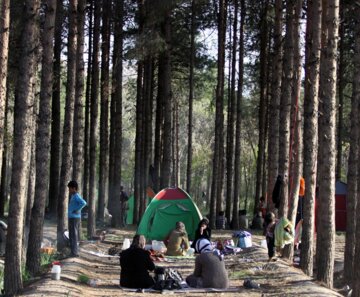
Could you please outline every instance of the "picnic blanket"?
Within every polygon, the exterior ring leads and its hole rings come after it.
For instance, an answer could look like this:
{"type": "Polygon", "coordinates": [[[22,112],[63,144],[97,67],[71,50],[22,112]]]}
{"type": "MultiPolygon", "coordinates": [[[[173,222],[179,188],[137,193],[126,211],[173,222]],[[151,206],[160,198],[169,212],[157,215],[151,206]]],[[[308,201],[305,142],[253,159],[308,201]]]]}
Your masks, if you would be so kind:
{"type": "MultiPolygon", "coordinates": [[[[231,287],[222,289],[214,288],[192,288],[188,287],[190,288],[184,288],[177,290],[164,290],[161,292],[166,293],[164,292],[175,293],[201,293],[211,293],[232,292],[239,292],[241,288],[237,287],[231,287]]],[[[126,292],[138,292],[139,290],[140,289],[136,289],[121,287],[120,285],[120,289],[126,292]]],[[[151,293],[159,293],[159,291],[151,288],[147,289],[142,289],[142,292],[151,293]]]]}

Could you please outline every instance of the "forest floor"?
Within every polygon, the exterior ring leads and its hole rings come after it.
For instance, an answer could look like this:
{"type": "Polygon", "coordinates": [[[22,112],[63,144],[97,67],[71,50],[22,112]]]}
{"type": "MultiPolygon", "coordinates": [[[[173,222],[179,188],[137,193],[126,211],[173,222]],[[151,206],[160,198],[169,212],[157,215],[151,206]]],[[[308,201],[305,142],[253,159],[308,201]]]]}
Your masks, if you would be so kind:
{"type": "MultiPolygon", "coordinates": [[[[117,242],[121,242],[124,237],[131,238],[135,232],[134,228],[129,226],[124,230],[110,229],[104,242],[88,241],[82,242],[80,246],[80,257],[61,260],[62,265],[61,280],[52,280],[50,272],[27,285],[23,291],[22,296],[148,296],[155,293],[139,293],[124,291],[118,287],[120,270],[118,257],[103,256],[108,254],[108,249],[117,242]],[[97,285],[93,286],[79,282],[79,276],[95,280],[97,285]]],[[[311,296],[341,296],[338,290],[329,290],[309,277],[303,274],[301,270],[280,259],[275,262],[267,263],[267,251],[260,246],[260,241],[265,237],[258,235],[253,235],[253,247],[243,250],[240,254],[225,256],[225,262],[229,275],[231,287],[236,287],[238,292],[206,293],[187,292],[175,295],[188,296],[292,296],[298,295],[311,296]],[[261,285],[259,289],[246,289],[243,285],[244,280],[249,278],[261,285]]],[[[155,265],[174,268],[179,271],[184,278],[194,270],[194,257],[185,259],[170,259],[171,262],[157,262],[155,265]]],[[[343,286],[340,278],[343,264],[344,235],[338,234],[335,271],[335,286],[343,286]]],[[[56,224],[46,221],[44,229],[44,239],[49,242],[54,242],[56,238],[56,224]]],[[[213,231],[213,239],[231,239],[231,231],[213,231]]],[[[169,290],[167,294],[175,294],[169,290]]]]}

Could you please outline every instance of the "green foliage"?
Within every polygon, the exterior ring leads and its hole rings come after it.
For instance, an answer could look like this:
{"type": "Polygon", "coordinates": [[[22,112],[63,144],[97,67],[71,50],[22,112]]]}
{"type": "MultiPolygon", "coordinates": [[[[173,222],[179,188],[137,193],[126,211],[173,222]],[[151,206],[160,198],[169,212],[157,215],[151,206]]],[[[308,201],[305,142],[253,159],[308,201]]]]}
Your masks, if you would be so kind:
{"type": "Polygon", "coordinates": [[[90,278],[90,277],[84,274],[80,274],[77,279],[77,281],[81,283],[86,284],[89,282],[90,278]]]}
{"type": "Polygon", "coordinates": [[[30,273],[27,269],[25,265],[22,265],[21,270],[22,277],[23,283],[24,283],[28,282],[31,278],[32,277],[30,273]]]}

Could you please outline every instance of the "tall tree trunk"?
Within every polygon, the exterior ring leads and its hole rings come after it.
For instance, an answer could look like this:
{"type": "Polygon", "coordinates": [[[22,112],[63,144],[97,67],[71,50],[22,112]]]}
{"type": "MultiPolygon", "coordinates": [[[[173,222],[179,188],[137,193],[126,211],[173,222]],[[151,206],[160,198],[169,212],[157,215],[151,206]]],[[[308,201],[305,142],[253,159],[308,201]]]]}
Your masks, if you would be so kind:
{"type": "Polygon", "coordinates": [[[342,151],[343,131],[344,119],[343,121],[344,100],[345,78],[346,73],[345,68],[346,68],[344,56],[345,46],[344,48],[345,30],[345,21],[344,17],[345,1],[341,1],[340,10],[340,19],[341,19],[339,27],[339,50],[338,73],[338,79],[337,83],[338,87],[338,111],[337,134],[337,146],[336,169],[336,180],[341,180],[342,164],[342,151]]]}
{"type": "Polygon", "coordinates": [[[344,258],[344,278],[348,284],[352,279],[354,270],[355,250],[356,239],[355,235],[356,227],[356,210],[357,198],[359,194],[358,189],[358,164],[359,160],[358,158],[359,144],[358,140],[359,134],[359,119],[358,115],[359,109],[360,95],[359,91],[360,73],[359,69],[360,65],[360,37],[357,37],[355,48],[354,65],[354,71],[355,71],[353,79],[353,92],[351,100],[351,117],[350,146],[348,164],[347,185],[346,208],[346,236],[344,258]]]}
{"type": "Polygon", "coordinates": [[[156,100],[156,111],[155,120],[154,143],[154,173],[155,171],[154,191],[157,193],[160,189],[160,177],[161,159],[162,153],[163,131],[164,109],[163,96],[161,96],[162,88],[162,83],[163,73],[162,68],[163,66],[159,58],[158,75],[158,94],[156,100]]]}
{"type": "Polygon", "coordinates": [[[147,198],[146,189],[149,184],[149,174],[150,162],[152,154],[152,120],[153,98],[153,86],[154,88],[153,79],[154,72],[153,70],[154,64],[152,59],[149,55],[145,60],[144,71],[143,106],[144,115],[143,120],[143,128],[144,126],[143,135],[143,162],[142,171],[143,185],[140,207],[140,218],[145,211],[147,204],[147,198]]]}
{"type": "Polygon", "coordinates": [[[60,182],[58,199],[57,218],[57,246],[58,250],[62,250],[64,248],[65,244],[63,237],[63,233],[67,224],[67,205],[68,197],[67,184],[72,175],[72,158],[73,136],[74,114],[75,93],[76,79],[76,60],[77,38],[77,0],[71,0],[69,8],[69,24],[68,47],[67,77],[66,92],[65,114],[63,132],[62,155],[62,162],[60,174],[60,182]]]}
{"type": "MultiPolygon", "coordinates": [[[[143,103],[142,105],[143,97],[143,78],[144,68],[143,61],[139,59],[137,67],[137,84],[136,107],[136,126],[135,155],[135,159],[134,196],[134,219],[133,223],[137,224],[140,220],[141,216],[140,211],[143,190],[142,187],[142,177],[143,155],[143,125],[142,121],[143,113],[143,103]]],[[[121,207],[122,210],[122,204],[121,207]]]]}
{"type": "Polygon", "coordinates": [[[272,197],[272,193],[278,173],[279,147],[279,108],[281,93],[282,56],[283,48],[282,36],[283,18],[283,7],[282,0],[275,0],[275,18],[273,38],[273,53],[272,64],[271,91],[271,96],[269,110],[269,115],[272,120],[269,126],[268,156],[268,172],[267,195],[267,209],[273,209],[271,197],[272,197]]]}
{"type": "Polygon", "coordinates": [[[222,197],[222,185],[223,179],[221,167],[223,166],[223,142],[222,142],[224,130],[224,116],[223,112],[224,106],[223,100],[224,92],[224,76],[225,54],[226,24],[227,4],[227,0],[221,0],[219,3],[218,26],[218,51],[217,74],[216,101],[215,130],[215,139],[213,161],[213,172],[211,189],[210,210],[210,219],[211,227],[214,228],[215,226],[216,210],[221,207],[222,197]]]}
{"type": "Polygon", "coordinates": [[[322,133],[318,135],[321,139],[319,149],[319,172],[321,177],[319,181],[319,198],[320,204],[318,222],[322,233],[321,240],[323,241],[317,243],[317,280],[324,282],[326,286],[331,288],[333,284],[334,252],[335,252],[335,176],[336,154],[336,143],[335,139],[336,125],[336,64],[338,29],[339,21],[338,16],[339,4],[339,0],[328,0],[326,4],[327,5],[323,30],[327,31],[328,36],[325,44],[323,44],[323,53],[324,64],[321,64],[321,76],[323,76],[323,85],[321,86],[320,99],[322,103],[323,112],[318,123],[322,133]],[[327,160],[325,163],[321,160],[327,160]]]}
{"type": "Polygon", "coordinates": [[[36,136],[36,169],[35,198],[31,214],[30,229],[26,261],[26,267],[33,276],[40,271],[40,251],[43,234],[43,227],[45,208],[48,190],[49,180],[50,141],[51,109],[51,99],[53,79],[53,69],[52,64],[54,49],[53,41],[56,7],[56,0],[47,0],[46,5],[45,20],[44,29],[42,37],[42,46],[43,50],[42,55],[41,89],[40,93],[39,114],[38,124],[36,136]]]}
{"type": "Polygon", "coordinates": [[[93,20],[93,6],[94,6],[92,1],[90,1],[88,11],[89,17],[88,15],[89,20],[88,27],[88,54],[86,82],[85,101],[85,116],[84,139],[84,145],[83,149],[84,161],[83,187],[83,197],[88,200],[89,195],[89,174],[90,162],[89,149],[90,127],[90,116],[91,86],[92,64],[92,52],[93,20]]]}
{"type": "Polygon", "coordinates": [[[161,55],[160,59],[162,60],[163,65],[164,77],[162,94],[163,98],[164,106],[164,123],[163,146],[163,150],[161,167],[160,182],[160,187],[163,188],[170,186],[171,168],[171,162],[174,156],[171,148],[172,114],[172,104],[171,79],[171,18],[170,20],[171,11],[169,10],[164,13],[164,20],[161,26],[162,28],[162,32],[166,45],[165,49],[161,55]]]}
{"type": "Polygon", "coordinates": [[[89,155],[90,164],[89,165],[89,185],[88,208],[88,214],[87,237],[92,238],[95,234],[96,222],[95,218],[96,198],[96,153],[98,134],[98,114],[99,80],[99,47],[100,31],[101,9],[102,1],[94,1],[94,18],[93,41],[92,71],[91,101],[90,122],[89,155]]]}
{"type": "MultiPolygon", "coordinates": [[[[354,64],[353,91],[353,97],[354,105],[357,104],[357,113],[359,116],[360,108],[360,43],[360,28],[357,24],[355,31],[356,40],[355,41],[354,64]]],[[[359,216],[360,208],[359,192],[360,186],[360,180],[357,178],[357,191],[356,195],[357,201],[353,204],[354,208],[356,204],[356,215],[354,214],[347,208],[347,214],[349,217],[353,215],[355,222],[355,237],[354,241],[356,241],[355,246],[354,257],[354,261],[357,257],[356,256],[360,254],[360,214],[359,216]]],[[[360,275],[360,267],[356,261],[351,263],[353,272],[352,275],[352,287],[353,291],[351,296],[358,297],[360,296],[360,285],[359,281],[360,275]]],[[[360,8],[357,4],[355,11],[356,23],[359,24],[360,19],[360,8]]],[[[350,230],[347,229],[346,248],[349,249],[348,245],[350,244],[348,234],[350,230]]],[[[357,140],[359,141],[360,137],[360,130],[357,125],[357,140]]],[[[358,158],[357,170],[358,176],[360,171],[360,163],[358,158]]],[[[351,197],[349,197],[350,193],[348,193],[347,199],[347,203],[351,203],[351,197]]],[[[355,154],[359,154],[359,142],[356,142],[358,146],[355,154]]],[[[348,228],[351,228],[352,221],[349,225],[349,218],[347,224],[347,228],[348,228]]],[[[348,273],[346,268],[345,273],[345,278],[348,273]]],[[[358,124],[358,121],[353,124],[358,124]]],[[[345,261],[349,260],[346,257],[345,261]]]]}
{"type": "Polygon", "coordinates": [[[78,34],[76,58],[76,83],[75,94],[74,117],[73,149],[73,180],[77,181],[80,190],[82,189],[84,160],[83,150],[84,146],[84,71],[85,73],[84,64],[84,34],[86,0],[78,0],[78,9],[77,30],[78,34]]]}
{"type": "Polygon", "coordinates": [[[52,105],[51,137],[50,169],[49,201],[49,209],[52,214],[57,214],[57,200],[59,193],[60,164],[61,140],[61,106],[60,102],[61,84],[61,62],[62,40],[63,9],[63,0],[57,0],[57,7],[55,20],[54,53],[53,72],[54,78],[53,82],[52,105]]]}
{"type": "Polygon", "coordinates": [[[19,71],[15,96],[14,131],[13,156],[13,163],[11,193],[8,220],[8,230],[7,237],[12,239],[6,241],[5,267],[4,272],[4,289],[6,295],[14,295],[23,287],[21,270],[22,266],[22,251],[23,223],[26,201],[26,191],[28,183],[28,179],[31,143],[32,123],[34,99],[33,88],[35,77],[34,68],[36,60],[34,49],[37,47],[37,23],[39,11],[39,1],[35,0],[26,0],[24,7],[23,15],[25,19],[24,26],[21,37],[21,52],[19,64],[19,71]]]}
{"type": "Polygon", "coordinates": [[[102,39],[102,45],[101,49],[102,54],[101,67],[101,99],[100,132],[100,149],[99,172],[99,184],[98,207],[98,219],[103,222],[104,218],[104,211],[107,194],[108,177],[109,169],[109,118],[109,77],[110,79],[109,70],[110,42],[110,22],[111,4],[111,0],[103,0],[103,6],[102,33],[101,31],[102,39]]]}
{"type": "Polygon", "coordinates": [[[231,78],[230,89],[230,103],[228,109],[228,119],[227,134],[226,161],[227,168],[226,170],[227,174],[226,195],[226,210],[225,214],[228,221],[230,221],[232,213],[233,191],[233,174],[234,166],[233,162],[234,158],[234,128],[236,116],[236,95],[235,91],[236,77],[236,61],[237,39],[238,6],[239,6],[238,0],[235,0],[234,7],[233,37],[232,44],[231,78]]]}
{"type": "Polygon", "coordinates": [[[236,111],[236,120],[235,143],[234,173],[234,181],[233,212],[232,229],[239,229],[239,218],[238,214],[239,210],[239,200],[241,184],[241,166],[240,162],[241,150],[241,119],[242,121],[241,112],[242,105],[243,87],[244,63],[244,31],[245,19],[246,13],[245,0],[240,0],[240,8],[241,14],[239,38],[239,58],[238,67],[239,71],[238,84],[237,96],[236,111]]]}
{"type": "MultiPolygon", "coordinates": [[[[356,256],[360,254],[360,215],[359,217],[360,205],[359,195],[360,183],[359,178],[360,166],[358,154],[359,154],[359,148],[360,130],[358,125],[360,120],[359,116],[360,106],[360,28],[358,24],[355,28],[355,36],[356,36],[353,62],[354,66],[353,83],[351,125],[349,162],[348,177],[348,194],[346,198],[347,208],[346,237],[344,267],[344,277],[347,282],[351,279],[353,288],[352,296],[356,297],[360,296],[360,286],[359,282],[360,272],[359,266],[356,260],[356,256]]],[[[354,13],[356,17],[356,23],[359,24],[360,20],[360,8],[357,4],[354,13]]]]}
{"type": "MultiPolygon", "coordinates": [[[[301,0],[297,0],[295,13],[294,30],[294,72],[292,86],[292,107],[291,114],[292,124],[291,122],[290,150],[289,154],[291,159],[290,175],[289,179],[290,181],[289,193],[290,197],[288,218],[295,227],[299,199],[304,199],[299,197],[300,183],[300,178],[302,177],[303,167],[303,154],[302,119],[300,102],[301,90],[301,80],[302,66],[300,48],[300,20],[303,1],[301,0]]],[[[287,258],[292,260],[294,251],[294,242],[285,247],[283,255],[287,258]]]]}
{"type": "Polygon", "coordinates": [[[302,246],[301,250],[300,267],[306,274],[311,276],[313,272],[314,244],[315,218],[315,202],[316,188],[318,141],[318,106],[319,80],[320,62],[322,11],[322,0],[310,0],[307,7],[308,13],[306,29],[305,58],[305,78],[304,101],[304,132],[303,137],[304,149],[303,153],[304,167],[305,190],[303,216],[302,246]]]}
{"type": "MultiPolygon", "coordinates": [[[[26,263],[27,249],[30,229],[30,225],[32,209],[34,202],[35,190],[36,168],[36,162],[35,153],[36,149],[35,136],[36,127],[35,114],[36,112],[33,107],[33,117],[32,122],[31,149],[30,166],[29,170],[28,183],[26,195],[27,196],[26,200],[26,204],[25,215],[23,219],[23,225],[24,227],[22,243],[22,256],[21,263],[26,263]]],[[[37,101],[37,98],[34,99],[37,101]]],[[[34,90],[35,93],[35,87],[34,90]]]]}
{"type": "Polygon", "coordinates": [[[9,120],[8,122],[9,114],[9,98],[10,90],[11,89],[7,88],[6,99],[5,111],[4,128],[4,144],[2,156],[0,156],[2,159],[1,177],[0,188],[0,217],[4,217],[5,205],[7,201],[8,183],[8,174],[9,166],[8,162],[9,148],[9,138],[8,134],[9,128],[9,120]]]}
{"type": "MultiPolygon", "coordinates": [[[[2,160],[4,142],[5,120],[6,113],[5,115],[6,96],[7,92],[6,88],[7,84],[8,59],[9,45],[9,38],[10,16],[10,0],[3,0],[1,4],[0,17],[0,30],[1,34],[0,39],[0,157],[0,168],[2,168],[2,160]]],[[[1,178],[1,172],[0,174],[0,180],[1,178]]]]}
{"type": "Polygon", "coordinates": [[[191,5],[191,16],[190,39],[190,53],[189,76],[189,98],[188,105],[189,103],[188,118],[188,136],[187,157],[187,161],[186,184],[186,190],[189,194],[191,192],[192,172],[192,162],[193,150],[192,146],[193,124],[193,108],[194,86],[194,68],[196,51],[195,46],[196,21],[195,17],[196,11],[196,1],[192,0],[191,5]]]}
{"type": "Polygon", "coordinates": [[[111,100],[115,106],[114,121],[114,135],[113,139],[114,143],[114,158],[112,158],[114,165],[113,185],[112,190],[109,194],[109,210],[111,210],[112,218],[112,226],[120,225],[120,221],[116,218],[120,218],[121,214],[120,202],[119,200],[121,181],[121,169],[122,147],[122,81],[123,67],[122,63],[123,57],[123,33],[124,11],[124,1],[120,0],[115,3],[115,9],[116,13],[115,24],[114,49],[113,58],[113,71],[112,82],[113,92],[111,100]]]}
{"type": "Polygon", "coordinates": [[[280,108],[279,145],[279,174],[283,176],[282,193],[280,202],[279,213],[279,217],[287,216],[288,210],[288,202],[289,160],[290,136],[290,109],[292,89],[294,62],[294,26],[295,16],[296,0],[292,0],[287,3],[286,12],[286,31],[284,49],[283,68],[283,72],[281,90],[280,108]]]}
{"type": "Polygon", "coordinates": [[[261,29],[260,52],[260,88],[259,111],[259,129],[258,148],[256,164],[256,181],[255,196],[254,213],[256,213],[259,207],[259,201],[261,193],[261,188],[263,175],[262,168],[265,161],[264,157],[265,155],[265,137],[266,139],[265,130],[266,115],[267,95],[267,75],[268,51],[267,47],[268,41],[268,24],[267,20],[268,8],[268,1],[265,1],[262,13],[261,20],[261,29]]]}
{"type": "MultiPolygon", "coordinates": [[[[136,128],[135,151],[135,161],[134,192],[134,208],[133,223],[138,224],[142,215],[140,210],[142,201],[143,189],[143,178],[142,180],[143,160],[144,155],[143,150],[143,134],[144,136],[143,130],[144,128],[142,119],[144,115],[144,107],[143,103],[144,97],[143,79],[144,75],[144,59],[139,58],[137,65],[137,80],[136,84],[137,88],[136,101],[136,128]]],[[[138,33],[140,36],[143,32],[145,13],[144,0],[138,0],[138,12],[139,16],[138,27],[138,33]]],[[[145,49],[141,47],[142,48],[139,49],[142,53],[145,49]]],[[[122,210],[122,204],[121,207],[122,210]]]]}

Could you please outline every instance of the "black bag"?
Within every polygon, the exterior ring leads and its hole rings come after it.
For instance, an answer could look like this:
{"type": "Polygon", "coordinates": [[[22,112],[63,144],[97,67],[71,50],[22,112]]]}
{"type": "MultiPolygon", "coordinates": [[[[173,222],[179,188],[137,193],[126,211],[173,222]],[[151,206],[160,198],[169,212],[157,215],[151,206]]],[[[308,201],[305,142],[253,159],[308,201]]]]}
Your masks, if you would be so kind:
{"type": "Polygon", "coordinates": [[[180,289],[182,288],[181,283],[183,280],[181,275],[178,271],[171,269],[167,269],[165,279],[162,279],[161,275],[165,275],[161,272],[165,272],[165,269],[160,267],[155,268],[155,284],[153,287],[153,289],[161,291],[164,290],[175,290],[180,289]]]}

